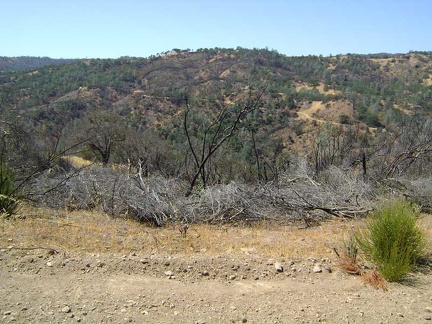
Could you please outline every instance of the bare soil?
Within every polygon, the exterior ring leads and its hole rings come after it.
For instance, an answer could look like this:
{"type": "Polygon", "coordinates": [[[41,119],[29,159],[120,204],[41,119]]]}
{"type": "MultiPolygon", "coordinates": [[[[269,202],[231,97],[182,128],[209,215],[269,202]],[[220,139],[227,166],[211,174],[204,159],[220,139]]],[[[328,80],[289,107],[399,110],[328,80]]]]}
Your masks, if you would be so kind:
{"type": "MultiPolygon", "coordinates": [[[[22,228],[27,221],[3,221],[0,231],[0,321],[6,323],[258,323],[431,323],[432,311],[432,283],[431,264],[426,264],[422,271],[411,274],[404,283],[389,283],[386,291],[374,288],[362,281],[361,277],[348,274],[337,267],[338,259],[327,242],[325,248],[304,252],[304,258],[300,254],[276,253],[256,247],[233,245],[233,249],[221,249],[201,246],[186,250],[176,250],[162,241],[163,237],[171,235],[171,239],[181,234],[175,229],[158,234],[162,246],[157,249],[150,247],[125,253],[118,247],[112,247],[113,252],[85,251],[80,247],[52,242],[48,246],[22,228]]],[[[277,230],[264,229],[249,229],[266,241],[273,236],[277,244],[295,244],[300,236],[306,241],[319,238],[314,244],[321,245],[324,237],[316,235],[316,229],[282,229],[286,241],[282,242],[277,230]]],[[[341,240],[334,232],[334,226],[342,226],[340,222],[330,223],[320,228],[320,233],[341,240]]],[[[117,237],[124,245],[127,226],[119,222],[115,231],[120,231],[117,237]]],[[[191,238],[210,233],[198,228],[188,234],[191,238]]],[[[432,227],[429,215],[423,222],[428,234],[432,227]]],[[[220,236],[221,246],[227,243],[227,237],[220,236]]],[[[56,219],[48,218],[45,223],[47,227],[56,219]]],[[[241,236],[241,231],[232,230],[233,236],[241,236]]],[[[52,238],[57,233],[52,228],[52,238]]],[[[108,232],[114,230],[105,225],[108,232]]]]}

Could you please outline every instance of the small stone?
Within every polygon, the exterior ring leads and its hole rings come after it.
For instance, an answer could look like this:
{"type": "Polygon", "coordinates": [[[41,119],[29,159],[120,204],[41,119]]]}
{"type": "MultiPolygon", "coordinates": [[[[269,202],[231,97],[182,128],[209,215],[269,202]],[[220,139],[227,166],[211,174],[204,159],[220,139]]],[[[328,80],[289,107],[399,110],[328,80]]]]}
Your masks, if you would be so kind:
{"type": "Polygon", "coordinates": [[[166,271],[164,272],[165,276],[169,277],[173,276],[173,272],[171,271],[166,271]]]}
{"type": "Polygon", "coordinates": [[[242,323],[247,323],[247,318],[242,318],[242,323]]]}
{"type": "Polygon", "coordinates": [[[230,275],[229,278],[229,280],[234,280],[238,277],[235,275],[230,275]]]}
{"type": "Polygon", "coordinates": [[[62,308],[61,312],[64,313],[70,313],[71,312],[71,308],[68,306],[66,306],[62,308]]]}
{"type": "Polygon", "coordinates": [[[53,262],[48,262],[45,264],[49,267],[53,267],[53,262]]]}
{"type": "Polygon", "coordinates": [[[204,271],[203,270],[201,274],[204,276],[209,276],[209,272],[205,270],[204,271]]]}
{"type": "Polygon", "coordinates": [[[280,262],[276,262],[274,265],[275,268],[277,272],[283,272],[284,269],[283,268],[282,264],[280,262]]]}
{"type": "Polygon", "coordinates": [[[424,318],[424,319],[429,321],[432,320],[432,317],[430,315],[426,315],[424,318]]]}
{"type": "Polygon", "coordinates": [[[313,269],[313,272],[316,273],[322,273],[322,269],[320,264],[316,264],[313,269]]]}
{"type": "Polygon", "coordinates": [[[170,261],[166,260],[168,261],[165,261],[164,265],[167,266],[169,266],[171,264],[170,261]]]}
{"type": "Polygon", "coordinates": [[[12,311],[6,311],[2,314],[5,315],[11,315],[12,313],[12,311]]]}

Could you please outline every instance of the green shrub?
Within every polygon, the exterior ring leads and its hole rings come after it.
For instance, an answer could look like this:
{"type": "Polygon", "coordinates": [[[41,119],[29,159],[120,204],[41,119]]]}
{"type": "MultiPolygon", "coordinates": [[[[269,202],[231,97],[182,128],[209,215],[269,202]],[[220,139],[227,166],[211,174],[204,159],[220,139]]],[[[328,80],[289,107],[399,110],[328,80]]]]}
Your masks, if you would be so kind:
{"type": "Polygon", "coordinates": [[[399,281],[413,270],[425,247],[425,241],[424,234],[417,225],[417,218],[418,214],[415,208],[406,202],[397,200],[393,200],[384,204],[383,206],[371,214],[367,220],[367,226],[364,231],[357,233],[356,238],[357,243],[368,259],[372,261],[387,281],[399,281]]]}
{"type": "Polygon", "coordinates": [[[18,200],[13,197],[12,196],[14,189],[14,182],[11,174],[4,165],[0,162],[0,214],[5,214],[7,217],[15,213],[18,207],[18,200]]]}

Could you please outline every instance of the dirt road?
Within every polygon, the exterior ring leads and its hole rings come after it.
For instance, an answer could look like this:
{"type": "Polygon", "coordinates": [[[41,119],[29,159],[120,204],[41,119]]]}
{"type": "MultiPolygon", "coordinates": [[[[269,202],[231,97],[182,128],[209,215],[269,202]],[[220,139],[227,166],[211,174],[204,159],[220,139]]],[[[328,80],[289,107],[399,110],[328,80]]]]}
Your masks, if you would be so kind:
{"type": "Polygon", "coordinates": [[[388,291],[378,290],[364,284],[359,277],[344,273],[335,264],[335,260],[309,258],[302,260],[270,260],[251,255],[221,255],[209,257],[156,255],[141,255],[134,253],[130,255],[69,253],[64,251],[54,254],[46,250],[22,250],[9,247],[0,250],[0,320],[6,323],[239,323],[431,323],[432,309],[432,274],[415,273],[406,284],[389,284],[388,291]]]}

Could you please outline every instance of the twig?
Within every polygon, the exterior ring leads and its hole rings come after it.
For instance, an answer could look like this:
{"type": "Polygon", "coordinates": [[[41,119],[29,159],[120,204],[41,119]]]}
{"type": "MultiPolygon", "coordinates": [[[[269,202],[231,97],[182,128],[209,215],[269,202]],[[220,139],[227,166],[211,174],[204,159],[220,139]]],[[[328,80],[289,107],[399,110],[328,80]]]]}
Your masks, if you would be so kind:
{"type": "Polygon", "coordinates": [[[34,250],[41,249],[50,251],[53,254],[58,254],[59,252],[59,251],[53,248],[43,247],[20,247],[10,246],[8,247],[0,247],[0,249],[7,249],[12,250],[10,249],[27,250],[34,250]]]}

